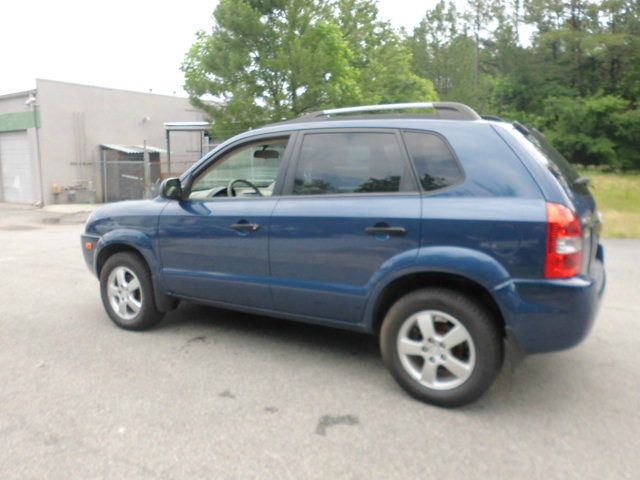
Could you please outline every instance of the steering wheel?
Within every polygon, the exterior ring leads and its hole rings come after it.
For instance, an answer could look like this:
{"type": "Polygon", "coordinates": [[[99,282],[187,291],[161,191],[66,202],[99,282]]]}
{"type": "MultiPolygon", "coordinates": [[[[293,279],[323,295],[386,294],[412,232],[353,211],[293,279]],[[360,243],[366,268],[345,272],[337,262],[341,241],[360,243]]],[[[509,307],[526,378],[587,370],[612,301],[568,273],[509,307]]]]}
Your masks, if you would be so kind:
{"type": "Polygon", "coordinates": [[[232,187],[237,183],[243,183],[247,185],[253,189],[257,194],[259,196],[263,196],[259,189],[254,184],[249,181],[245,179],[235,179],[231,181],[230,182],[227,187],[227,196],[231,197],[232,196],[236,196],[235,191],[232,187]]]}

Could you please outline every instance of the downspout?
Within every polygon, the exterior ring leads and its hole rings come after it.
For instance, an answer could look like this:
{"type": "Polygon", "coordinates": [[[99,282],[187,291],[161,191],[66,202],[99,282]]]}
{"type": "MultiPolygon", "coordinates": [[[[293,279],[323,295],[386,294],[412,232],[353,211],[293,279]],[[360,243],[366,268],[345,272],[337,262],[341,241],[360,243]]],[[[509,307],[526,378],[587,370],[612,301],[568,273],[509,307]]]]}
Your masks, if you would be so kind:
{"type": "Polygon", "coordinates": [[[31,93],[26,103],[32,111],[36,142],[36,154],[38,173],[40,196],[40,201],[36,205],[43,208],[45,199],[44,195],[43,174],[41,157],[40,152],[39,125],[38,118],[38,106],[36,97],[34,93],[31,93]]]}

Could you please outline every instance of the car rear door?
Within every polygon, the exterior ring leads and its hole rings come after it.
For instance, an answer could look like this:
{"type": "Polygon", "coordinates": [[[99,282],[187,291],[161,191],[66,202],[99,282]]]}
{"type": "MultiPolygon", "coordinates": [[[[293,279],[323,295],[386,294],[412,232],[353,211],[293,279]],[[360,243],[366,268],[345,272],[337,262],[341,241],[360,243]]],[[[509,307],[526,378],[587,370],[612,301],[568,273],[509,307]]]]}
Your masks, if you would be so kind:
{"type": "Polygon", "coordinates": [[[360,322],[370,289],[381,272],[392,265],[409,264],[415,259],[420,240],[420,197],[414,175],[398,132],[391,130],[323,130],[300,132],[294,162],[289,166],[284,194],[273,211],[271,222],[271,236],[269,246],[274,306],[278,310],[308,317],[355,323],[360,322]]]}

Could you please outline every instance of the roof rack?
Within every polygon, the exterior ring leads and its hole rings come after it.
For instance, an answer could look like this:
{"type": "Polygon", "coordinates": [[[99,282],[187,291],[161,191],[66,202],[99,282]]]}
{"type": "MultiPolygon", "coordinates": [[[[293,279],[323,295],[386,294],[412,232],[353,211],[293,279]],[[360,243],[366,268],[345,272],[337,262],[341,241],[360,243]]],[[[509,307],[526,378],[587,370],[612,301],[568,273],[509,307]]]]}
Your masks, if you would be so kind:
{"type": "MultiPolygon", "coordinates": [[[[363,113],[405,110],[416,110],[427,109],[436,111],[435,115],[437,118],[467,120],[480,120],[481,118],[474,110],[465,104],[454,102],[418,102],[414,103],[403,103],[361,106],[343,108],[329,109],[311,113],[304,115],[295,121],[315,121],[324,118],[329,118],[333,116],[363,113]]],[[[403,114],[404,117],[417,116],[426,116],[423,114],[403,114]]]]}

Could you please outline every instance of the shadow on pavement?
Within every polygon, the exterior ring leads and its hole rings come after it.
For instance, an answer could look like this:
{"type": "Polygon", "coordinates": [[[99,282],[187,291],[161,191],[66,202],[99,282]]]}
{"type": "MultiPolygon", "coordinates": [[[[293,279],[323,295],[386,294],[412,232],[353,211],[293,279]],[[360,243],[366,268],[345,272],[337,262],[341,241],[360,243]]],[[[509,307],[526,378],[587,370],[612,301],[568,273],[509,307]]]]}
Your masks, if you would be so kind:
{"type": "Polygon", "coordinates": [[[367,334],[268,317],[182,302],[176,310],[168,313],[156,329],[161,330],[180,330],[184,328],[197,327],[202,334],[225,336],[245,336],[247,340],[258,340],[270,348],[278,348],[284,345],[317,351],[329,351],[338,355],[355,355],[381,359],[377,337],[367,334]]]}
{"type": "MultiPolygon", "coordinates": [[[[177,309],[169,313],[156,330],[164,333],[188,331],[193,337],[188,341],[197,342],[209,337],[221,342],[238,342],[269,350],[280,350],[293,357],[301,352],[323,357],[329,362],[337,361],[346,366],[352,361],[354,370],[367,369],[377,362],[379,366],[372,375],[379,375],[384,369],[378,345],[378,338],[370,335],[238,312],[183,302],[177,309]]],[[[471,414],[492,412],[496,414],[505,409],[524,414],[556,410],[563,411],[580,399],[584,392],[578,385],[589,380],[580,376],[583,357],[571,351],[554,354],[528,357],[513,370],[508,359],[494,386],[478,402],[457,410],[471,414]]],[[[388,387],[395,387],[393,380],[388,375],[388,387]]],[[[396,394],[405,395],[398,386],[396,394]]]]}

